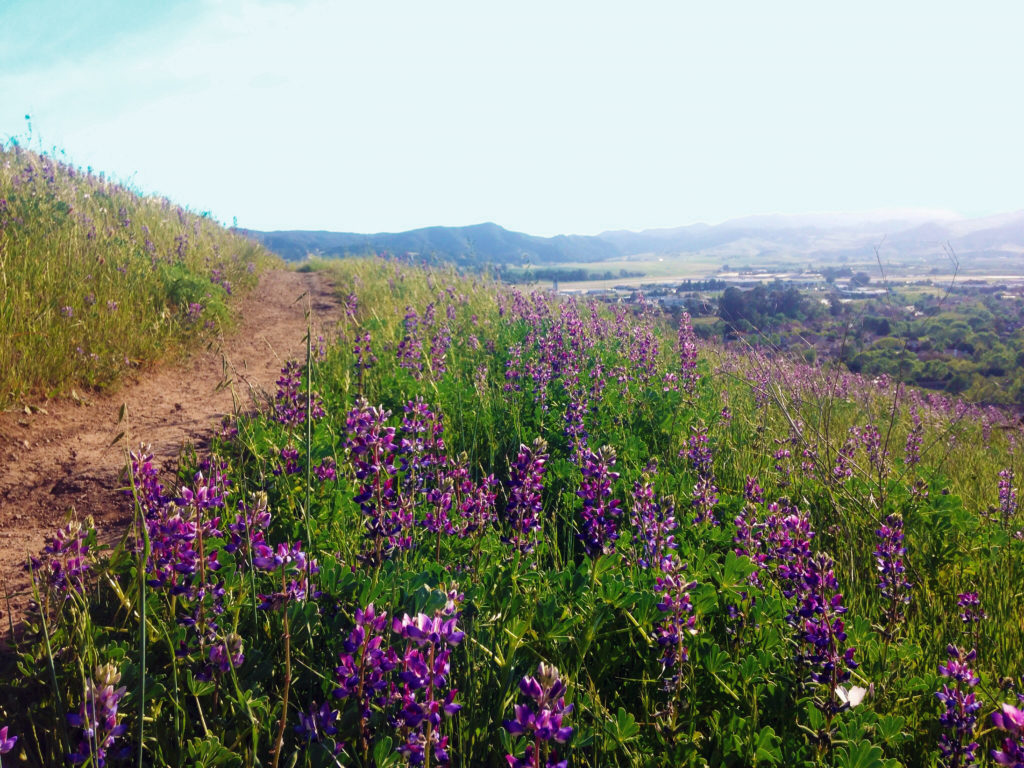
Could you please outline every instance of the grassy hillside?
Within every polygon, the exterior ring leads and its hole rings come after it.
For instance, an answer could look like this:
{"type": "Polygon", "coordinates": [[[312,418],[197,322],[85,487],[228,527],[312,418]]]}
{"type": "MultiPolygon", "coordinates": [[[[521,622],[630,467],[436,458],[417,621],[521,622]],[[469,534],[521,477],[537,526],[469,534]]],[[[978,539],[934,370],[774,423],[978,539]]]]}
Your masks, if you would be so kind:
{"type": "Polygon", "coordinates": [[[166,357],[230,320],[230,295],[253,285],[259,270],[273,259],[262,247],[231,233],[212,220],[181,208],[164,199],[140,196],[132,190],[99,176],[14,145],[0,148],[0,409],[29,394],[34,396],[66,394],[72,388],[103,388],[115,382],[124,372],[166,357]]]}
{"type": "Polygon", "coordinates": [[[650,306],[639,312],[511,291],[481,281],[379,261],[347,260],[329,266],[347,306],[335,346],[284,367],[273,409],[239,419],[209,454],[187,454],[176,478],[163,477],[142,452],[130,460],[138,511],[135,527],[120,548],[101,549],[88,521],[75,521],[54,536],[46,558],[34,565],[40,605],[0,695],[0,724],[19,740],[11,753],[32,766],[119,759],[156,765],[471,766],[900,766],[968,765],[1024,747],[1014,708],[996,720],[991,713],[1018,702],[1024,659],[1019,587],[1024,579],[1024,536],[1018,496],[1020,426],[963,403],[909,391],[894,382],[698,345],[687,324],[671,329],[650,306]],[[103,718],[88,730],[90,706],[102,707],[103,718]]]}

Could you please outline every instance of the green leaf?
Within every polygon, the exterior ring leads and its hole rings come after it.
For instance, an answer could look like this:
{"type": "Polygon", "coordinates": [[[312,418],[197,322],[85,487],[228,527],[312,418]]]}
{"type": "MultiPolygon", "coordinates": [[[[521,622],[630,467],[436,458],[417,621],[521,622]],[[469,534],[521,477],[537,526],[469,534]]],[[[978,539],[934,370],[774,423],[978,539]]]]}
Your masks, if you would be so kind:
{"type": "Polygon", "coordinates": [[[838,748],[836,752],[836,768],[895,768],[900,764],[895,760],[888,760],[884,758],[882,749],[866,740],[862,740],[861,742],[838,748]]]}
{"type": "Polygon", "coordinates": [[[765,726],[758,732],[754,746],[754,764],[779,765],[783,759],[781,747],[781,741],[771,726],[765,726]]]}
{"type": "Polygon", "coordinates": [[[186,750],[190,764],[199,768],[232,768],[242,765],[241,757],[236,755],[226,748],[215,735],[210,735],[204,739],[195,738],[187,743],[186,750]]]}

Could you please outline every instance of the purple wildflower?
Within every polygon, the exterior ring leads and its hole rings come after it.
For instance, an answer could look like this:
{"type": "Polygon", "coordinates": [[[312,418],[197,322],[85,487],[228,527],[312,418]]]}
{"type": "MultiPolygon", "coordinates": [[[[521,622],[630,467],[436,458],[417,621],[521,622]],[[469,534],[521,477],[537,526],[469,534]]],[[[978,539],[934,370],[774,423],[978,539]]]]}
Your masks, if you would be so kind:
{"type": "Polygon", "coordinates": [[[691,396],[695,393],[700,376],[697,371],[698,353],[696,339],[689,314],[685,312],[681,315],[678,333],[678,338],[680,358],[680,378],[684,391],[691,396]]]}
{"type": "Polygon", "coordinates": [[[977,717],[981,704],[971,689],[978,685],[979,679],[970,666],[976,657],[976,650],[966,651],[951,645],[947,647],[949,661],[938,666],[939,674],[951,680],[953,684],[946,684],[934,695],[946,708],[939,718],[944,730],[940,738],[941,765],[945,768],[973,768],[978,765],[976,761],[976,752],[979,746],[974,739],[977,717]]]}
{"type": "MultiPolygon", "coordinates": [[[[301,386],[302,382],[302,373],[300,365],[295,361],[288,361],[281,370],[281,374],[276,383],[278,388],[275,396],[274,409],[274,418],[280,423],[292,427],[306,423],[307,397],[301,386]]],[[[311,392],[310,415],[314,421],[325,416],[322,401],[318,393],[311,392]]]]}
{"type": "Polygon", "coordinates": [[[34,579],[42,579],[45,586],[57,597],[62,600],[69,600],[74,595],[84,595],[85,581],[91,565],[87,539],[91,529],[76,521],[69,521],[66,525],[56,531],[48,540],[45,546],[43,559],[31,558],[31,567],[34,579]]]}
{"type": "Polygon", "coordinates": [[[326,737],[331,736],[337,733],[336,723],[338,714],[326,701],[319,705],[314,702],[310,704],[308,711],[299,711],[299,724],[294,727],[294,732],[308,743],[322,743],[326,741],[326,737]]]}
{"type": "Polygon", "coordinates": [[[697,634],[694,610],[689,593],[696,586],[696,582],[686,581],[683,575],[685,565],[675,571],[663,574],[656,579],[654,592],[661,598],[656,607],[664,616],[655,624],[655,633],[658,644],[662,647],[661,663],[667,668],[674,668],[674,672],[670,675],[669,683],[678,682],[680,665],[689,660],[686,638],[697,634]]]}
{"type": "Polygon", "coordinates": [[[998,493],[999,501],[999,511],[1004,525],[1008,525],[1015,516],[1018,509],[1018,503],[1017,492],[1014,486],[1015,477],[1013,468],[1009,468],[999,471],[998,493]]]}
{"type": "Polygon", "coordinates": [[[8,726],[0,727],[0,754],[7,754],[13,749],[18,739],[18,736],[8,736],[8,726]]]}
{"type": "Polygon", "coordinates": [[[520,736],[526,739],[523,757],[507,753],[506,758],[511,768],[566,768],[567,760],[560,760],[553,744],[566,744],[572,736],[573,728],[564,724],[565,717],[571,713],[573,706],[564,702],[566,687],[556,667],[540,662],[535,676],[524,676],[519,683],[520,693],[527,699],[529,703],[516,705],[514,719],[504,721],[505,729],[514,737],[520,736]]]}
{"type": "Polygon", "coordinates": [[[456,617],[446,618],[440,615],[431,617],[421,613],[412,618],[407,614],[393,620],[392,631],[406,640],[406,647],[398,662],[398,676],[401,683],[397,692],[399,699],[398,732],[403,741],[397,749],[413,766],[424,763],[428,750],[438,765],[448,765],[448,735],[442,735],[442,718],[452,716],[462,707],[455,702],[456,689],[445,691],[449,681],[451,649],[462,641],[466,635],[456,627],[456,617]]]}
{"type": "Polygon", "coordinates": [[[588,450],[584,455],[582,468],[583,478],[577,494],[583,501],[582,516],[582,529],[577,536],[590,556],[597,557],[603,554],[611,554],[614,550],[615,542],[618,538],[617,519],[621,516],[620,501],[612,497],[612,485],[620,475],[612,470],[616,462],[616,454],[612,447],[604,446],[596,454],[588,450]]]}
{"type": "Polygon", "coordinates": [[[904,619],[904,607],[910,603],[912,586],[905,576],[906,569],[904,559],[906,552],[904,542],[903,519],[897,514],[889,514],[876,533],[878,540],[875,550],[875,561],[879,576],[878,584],[881,595],[888,603],[886,615],[887,631],[891,632],[904,619]]]}
{"type": "Polygon", "coordinates": [[[390,701],[390,686],[386,675],[397,666],[398,660],[395,651],[387,646],[384,639],[389,625],[386,612],[377,613],[374,604],[370,603],[365,609],[357,609],[355,613],[355,625],[344,643],[344,651],[339,655],[340,664],[335,670],[335,679],[339,686],[332,691],[335,699],[349,699],[358,710],[360,726],[360,741],[364,753],[368,752],[372,732],[371,721],[374,711],[382,711],[390,701]]]}
{"type": "Polygon", "coordinates": [[[991,755],[997,764],[1017,768],[1024,768],[1024,711],[1012,705],[1001,703],[999,711],[992,714],[991,719],[994,726],[1009,733],[1004,737],[1001,750],[992,750],[991,755]]]}
{"type": "Polygon", "coordinates": [[[531,553],[537,544],[537,532],[541,529],[540,516],[542,509],[542,496],[545,465],[548,458],[546,442],[541,438],[536,438],[531,449],[522,444],[515,460],[510,466],[509,497],[506,509],[506,517],[510,530],[509,540],[521,553],[531,553]]]}
{"type": "Polygon", "coordinates": [[[102,665],[97,668],[94,676],[88,681],[79,710],[66,716],[69,724],[74,727],[80,728],[82,732],[76,748],[69,756],[72,763],[79,764],[92,760],[92,764],[101,768],[106,765],[108,756],[117,738],[126,732],[127,726],[119,723],[118,706],[127,691],[125,687],[114,688],[120,681],[120,674],[114,665],[102,665]]]}
{"type": "Polygon", "coordinates": [[[631,522],[634,528],[633,541],[641,546],[636,562],[644,569],[657,566],[666,571],[671,570],[668,564],[672,553],[677,547],[673,533],[676,527],[674,508],[670,500],[661,500],[654,494],[653,476],[657,471],[657,464],[653,459],[645,470],[643,477],[634,483],[632,494],[631,522]]]}
{"type": "Polygon", "coordinates": [[[413,374],[414,378],[419,379],[423,371],[423,353],[422,342],[419,335],[419,320],[417,312],[412,306],[408,306],[403,323],[406,332],[397,347],[397,357],[399,366],[408,370],[413,374]]]}

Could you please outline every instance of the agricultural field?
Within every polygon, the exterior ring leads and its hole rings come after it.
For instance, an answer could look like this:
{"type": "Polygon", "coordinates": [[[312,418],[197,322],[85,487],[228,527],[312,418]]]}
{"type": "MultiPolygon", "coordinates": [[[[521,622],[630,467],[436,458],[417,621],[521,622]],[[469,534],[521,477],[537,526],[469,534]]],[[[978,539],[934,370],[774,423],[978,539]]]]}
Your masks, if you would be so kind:
{"type": "Polygon", "coordinates": [[[332,343],[321,346],[309,334],[305,359],[284,365],[273,403],[260,412],[239,412],[208,448],[188,450],[175,468],[155,466],[141,433],[126,437],[124,488],[135,509],[135,521],[116,545],[88,519],[69,519],[30,567],[37,601],[7,663],[0,698],[0,759],[3,765],[338,766],[918,766],[1019,765],[1024,759],[1024,636],[1019,589],[1024,580],[1024,528],[1018,504],[1020,426],[998,411],[849,372],[700,342],[686,315],[677,326],[650,304],[605,306],[389,261],[352,259],[323,264],[346,307],[332,343]]]}

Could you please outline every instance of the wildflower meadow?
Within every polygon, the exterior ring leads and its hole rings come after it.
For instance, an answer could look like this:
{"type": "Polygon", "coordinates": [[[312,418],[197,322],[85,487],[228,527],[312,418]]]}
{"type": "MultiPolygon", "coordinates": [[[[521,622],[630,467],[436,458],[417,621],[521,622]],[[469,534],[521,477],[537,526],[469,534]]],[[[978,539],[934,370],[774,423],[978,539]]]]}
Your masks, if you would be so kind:
{"type": "Polygon", "coordinates": [[[308,337],[306,358],[284,364],[272,404],[237,413],[208,448],[185,451],[176,467],[155,466],[143,433],[126,437],[124,487],[136,516],[117,544],[74,514],[29,565],[36,602],[6,675],[0,700],[0,764],[116,766],[832,766],[853,767],[1024,765],[1024,627],[1021,603],[1024,544],[1018,498],[1018,424],[1006,414],[828,367],[791,362],[757,349],[736,352],[696,341],[688,318],[503,287],[482,278],[376,259],[322,263],[344,300],[343,318],[323,349],[308,337]]]}

